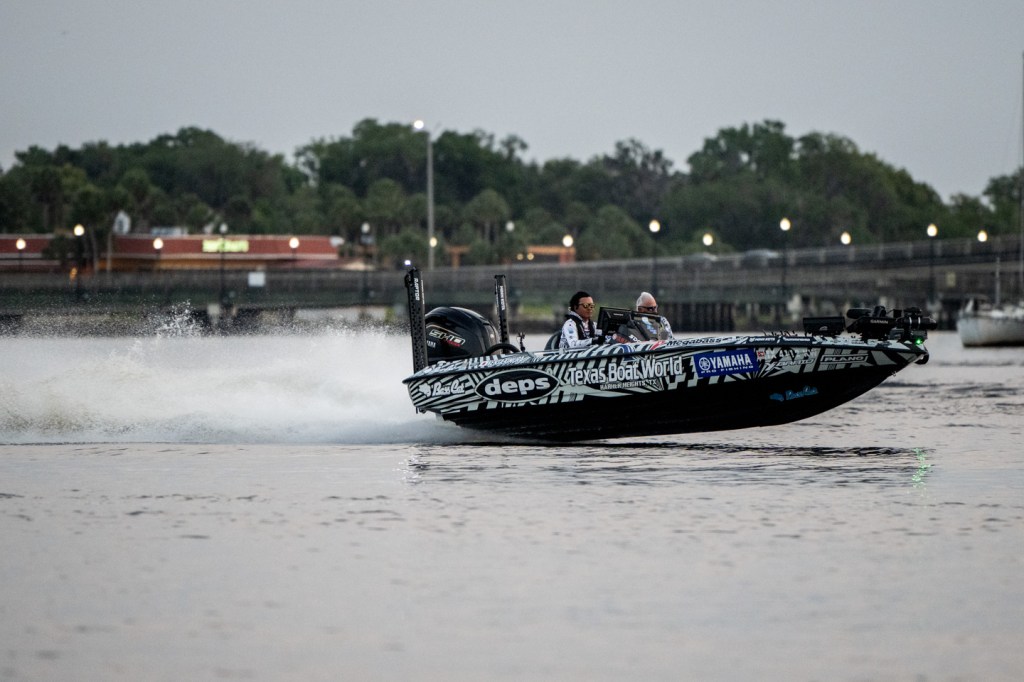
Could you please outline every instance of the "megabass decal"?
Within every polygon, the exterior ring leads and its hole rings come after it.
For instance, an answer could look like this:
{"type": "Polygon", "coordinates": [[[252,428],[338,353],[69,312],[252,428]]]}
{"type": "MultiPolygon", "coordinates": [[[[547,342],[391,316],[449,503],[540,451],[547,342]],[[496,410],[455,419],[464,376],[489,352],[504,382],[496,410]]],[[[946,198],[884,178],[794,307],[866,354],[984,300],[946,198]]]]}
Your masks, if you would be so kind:
{"type": "Polygon", "coordinates": [[[523,402],[541,398],[551,393],[557,387],[557,380],[546,372],[525,369],[500,372],[480,382],[475,389],[476,393],[485,399],[503,402],[523,402]]]}
{"type": "Polygon", "coordinates": [[[753,372],[759,368],[756,355],[753,349],[733,350],[699,354],[694,357],[694,367],[698,377],[707,377],[720,375],[753,372]]]}

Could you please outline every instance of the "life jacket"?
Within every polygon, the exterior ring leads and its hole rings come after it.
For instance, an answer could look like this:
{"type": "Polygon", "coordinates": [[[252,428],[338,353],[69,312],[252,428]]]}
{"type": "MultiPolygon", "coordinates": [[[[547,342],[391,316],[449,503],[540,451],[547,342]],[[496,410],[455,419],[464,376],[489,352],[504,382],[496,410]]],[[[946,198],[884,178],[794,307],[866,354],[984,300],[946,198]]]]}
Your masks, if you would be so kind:
{"type": "Polygon", "coordinates": [[[594,325],[593,320],[589,320],[586,327],[584,326],[582,318],[576,313],[571,311],[565,315],[565,319],[573,321],[577,329],[579,339],[595,338],[597,334],[596,326],[594,325]]]}
{"type": "MultiPolygon", "coordinates": [[[[570,310],[565,316],[565,321],[562,325],[562,332],[558,332],[558,347],[561,347],[560,339],[566,327],[570,321],[577,332],[577,338],[581,341],[596,343],[600,343],[601,339],[598,335],[598,330],[592,318],[585,326],[583,322],[583,317],[570,310]]],[[[580,347],[583,343],[571,347],[580,347]]]]}

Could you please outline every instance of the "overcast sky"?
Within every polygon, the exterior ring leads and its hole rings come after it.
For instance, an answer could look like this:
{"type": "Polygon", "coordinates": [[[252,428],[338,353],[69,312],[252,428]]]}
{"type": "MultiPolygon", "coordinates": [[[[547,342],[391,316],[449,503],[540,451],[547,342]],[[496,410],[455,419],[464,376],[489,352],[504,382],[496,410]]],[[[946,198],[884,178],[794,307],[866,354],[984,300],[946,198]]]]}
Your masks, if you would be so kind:
{"type": "Polygon", "coordinates": [[[811,132],[837,133],[948,197],[956,192],[979,196],[990,177],[1010,173],[1021,164],[1022,53],[1024,49],[1024,0],[793,0],[788,2],[652,0],[279,0],[0,0],[0,167],[10,168],[16,151],[107,140],[111,144],[143,142],[189,125],[209,129],[225,138],[286,156],[313,139],[347,136],[364,117],[399,123],[423,117],[433,129],[520,136],[529,146],[524,158],[541,161],[568,156],[582,161],[614,151],[615,142],[632,138],[664,152],[678,170],[687,171],[686,158],[721,129],[774,118],[794,137],[811,132]]]}

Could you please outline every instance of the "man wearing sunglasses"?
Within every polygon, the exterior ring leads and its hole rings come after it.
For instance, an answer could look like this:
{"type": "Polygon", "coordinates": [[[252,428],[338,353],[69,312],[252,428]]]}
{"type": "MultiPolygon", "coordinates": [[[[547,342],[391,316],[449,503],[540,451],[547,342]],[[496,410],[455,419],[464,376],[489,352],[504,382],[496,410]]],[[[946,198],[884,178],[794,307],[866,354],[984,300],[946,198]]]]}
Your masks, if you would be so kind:
{"type": "Polygon", "coordinates": [[[576,348],[604,343],[604,338],[596,327],[592,319],[595,308],[593,297],[585,291],[577,291],[570,299],[569,308],[561,333],[559,348],[576,348]]]}
{"type": "Polygon", "coordinates": [[[673,338],[672,329],[667,319],[659,315],[659,311],[657,301],[651,293],[643,291],[636,301],[636,312],[639,313],[635,318],[636,323],[644,328],[649,339],[669,340],[673,338]]]}

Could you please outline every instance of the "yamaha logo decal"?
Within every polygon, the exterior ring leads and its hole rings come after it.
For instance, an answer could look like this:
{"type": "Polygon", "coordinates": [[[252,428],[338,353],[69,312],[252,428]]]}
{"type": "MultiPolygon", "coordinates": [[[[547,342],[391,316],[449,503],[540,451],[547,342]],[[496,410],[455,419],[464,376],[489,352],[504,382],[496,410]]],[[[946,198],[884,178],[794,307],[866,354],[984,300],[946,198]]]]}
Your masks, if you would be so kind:
{"type": "Polygon", "coordinates": [[[697,355],[694,359],[694,363],[698,377],[704,377],[752,372],[757,371],[758,363],[756,355],[753,349],[740,349],[742,350],[722,351],[697,355]]]}
{"type": "Polygon", "coordinates": [[[539,399],[551,393],[557,387],[557,380],[549,374],[536,370],[523,369],[503,372],[493,375],[478,384],[475,389],[476,393],[485,399],[503,402],[523,402],[539,399]]]}

